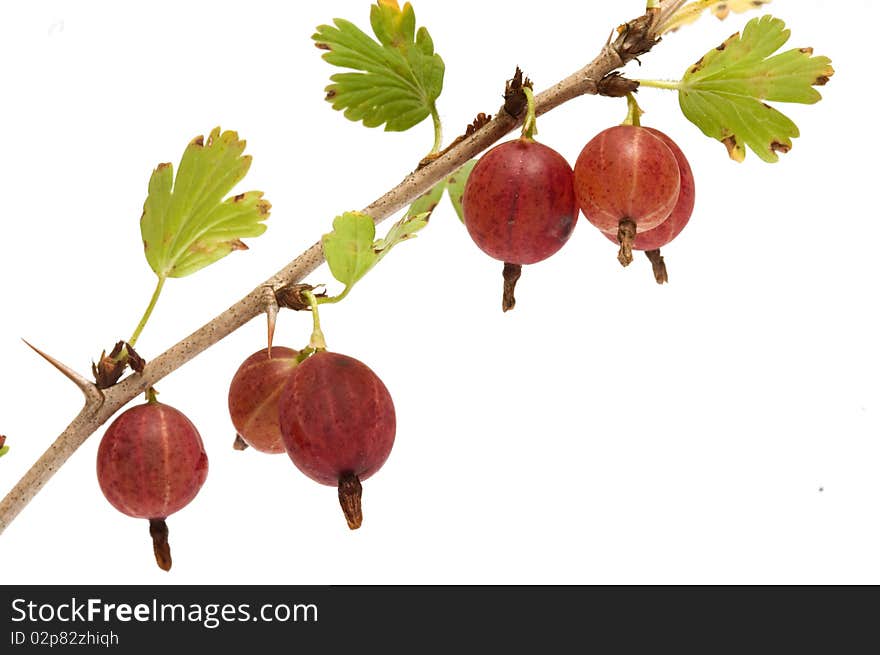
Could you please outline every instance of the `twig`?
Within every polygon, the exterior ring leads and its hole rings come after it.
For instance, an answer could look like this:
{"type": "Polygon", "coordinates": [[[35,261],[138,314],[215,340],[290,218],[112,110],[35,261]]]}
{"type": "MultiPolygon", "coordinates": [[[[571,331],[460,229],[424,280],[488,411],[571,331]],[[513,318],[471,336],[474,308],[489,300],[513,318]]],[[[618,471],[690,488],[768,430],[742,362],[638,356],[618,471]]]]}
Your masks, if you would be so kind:
{"type": "MultiPolygon", "coordinates": [[[[214,319],[148,363],[141,373],[135,373],[103,392],[101,399],[94,395],[87,400],[86,406],[0,503],[0,533],[6,528],[54,474],[89,436],[126,404],[168,375],[267,310],[266,287],[276,290],[301,282],[325,261],[321,244],[317,242],[275,275],[214,319]]],[[[523,118],[513,116],[501,108],[495,118],[404,179],[399,185],[361,211],[379,223],[404,208],[516,128],[523,118]]],[[[597,58],[585,67],[535,97],[537,115],[542,115],[579,96],[598,94],[603,79],[635,58],[650,50],[658,39],[656,13],[649,13],[630,22],[618,30],[617,37],[606,44],[597,58]]]]}

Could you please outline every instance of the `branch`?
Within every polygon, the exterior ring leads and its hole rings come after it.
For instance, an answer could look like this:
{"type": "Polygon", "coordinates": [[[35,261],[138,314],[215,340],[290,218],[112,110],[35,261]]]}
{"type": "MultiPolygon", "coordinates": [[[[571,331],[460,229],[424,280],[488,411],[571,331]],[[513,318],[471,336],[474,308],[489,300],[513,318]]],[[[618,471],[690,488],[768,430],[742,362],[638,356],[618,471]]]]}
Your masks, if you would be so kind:
{"type": "MultiPolygon", "coordinates": [[[[279,272],[211,321],[148,363],[141,373],[134,373],[99,396],[87,395],[86,406],[0,503],[0,534],[85,440],[127,403],[210,347],[271,308],[273,292],[301,282],[325,261],[320,241],[313,245],[279,272]]],[[[659,10],[653,10],[621,26],[601,51],[598,57],[585,67],[535,97],[537,115],[542,115],[570,100],[583,95],[616,95],[608,88],[617,88],[622,78],[612,73],[651,49],[659,39],[659,10]]],[[[502,107],[495,118],[470,135],[456,142],[439,156],[410,174],[396,187],[361,211],[380,223],[405,207],[512,131],[521,123],[523,115],[513,115],[502,107]]]]}

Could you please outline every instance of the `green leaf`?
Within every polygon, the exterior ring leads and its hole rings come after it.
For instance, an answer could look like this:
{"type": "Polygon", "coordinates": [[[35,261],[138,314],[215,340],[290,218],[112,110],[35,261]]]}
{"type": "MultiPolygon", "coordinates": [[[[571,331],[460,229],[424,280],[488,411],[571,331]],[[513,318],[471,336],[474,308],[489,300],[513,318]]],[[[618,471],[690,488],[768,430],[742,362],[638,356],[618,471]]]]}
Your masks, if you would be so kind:
{"type": "Polygon", "coordinates": [[[372,218],[359,212],[347,212],[334,220],[332,233],[325,235],[322,240],[326,260],[334,277],[348,289],[360,280],[379,261],[374,248],[375,232],[375,224],[372,218]]]}
{"type": "Polygon", "coordinates": [[[444,189],[442,183],[416,201],[402,220],[395,224],[384,238],[376,240],[375,221],[367,215],[357,212],[348,212],[336,218],[333,225],[333,232],[324,235],[322,242],[325,256],[334,278],[345,286],[344,292],[338,297],[330,300],[335,302],[344,298],[355,284],[359,281],[397,245],[412,238],[428,224],[431,214],[438,203],[444,189]]]}
{"type": "Polygon", "coordinates": [[[464,219],[462,205],[462,200],[466,184],[472,170],[477,163],[476,158],[467,163],[457,172],[447,179],[447,186],[450,199],[457,214],[460,220],[464,223],[464,219]]]}
{"type": "Polygon", "coordinates": [[[160,279],[185,277],[221,259],[234,250],[248,249],[240,239],[261,236],[267,229],[263,223],[269,216],[271,204],[263,198],[263,192],[252,191],[223,199],[246,174],[251,164],[251,156],[241,156],[246,144],[232,131],[222,132],[216,127],[205,142],[201,136],[193,140],[185,150],[176,177],[171,164],[161,164],[152,175],[141,221],[141,229],[147,261],[160,279]]]}
{"type": "Polygon", "coordinates": [[[685,116],[708,136],[722,142],[736,161],[744,161],[747,146],[766,162],[778,162],[778,153],[788,152],[792,146],[792,139],[800,135],[797,126],[786,116],[762,101],[814,104],[822,97],[813,87],[825,84],[834,73],[830,59],[813,55],[811,48],[796,49],[773,55],[789,40],[790,34],[783,21],[768,15],[749,21],[741,35],[735,34],[689,69],[678,86],[680,104],[685,116]]]}
{"type": "Polygon", "coordinates": [[[371,128],[385,125],[385,131],[406,131],[436,112],[436,101],[442,90],[445,71],[444,61],[434,51],[433,41],[425,27],[415,30],[415,16],[412,6],[407,2],[401,10],[396,0],[379,0],[371,9],[371,25],[378,42],[350,22],[342,19],[334,19],[334,26],[322,25],[312,37],[318,47],[327,51],[322,57],[332,65],[357,71],[337,74],[331,77],[332,84],[326,88],[328,100],[336,110],[343,110],[347,118],[371,128]]]}
{"type": "Polygon", "coordinates": [[[411,218],[421,215],[425,215],[430,218],[442,198],[447,183],[444,181],[439,183],[429,191],[421,196],[412,204],[407,213],[407,217],[411,218]]]}
{"type": "Polygon", "coordinates": [[[374,244],[374,249],[380,261],[393,247],[403,242],[413,238],[423,229],[428,225],[431,214],[431,212],[425,212],[420,214],[408,215],[392,227],[384,239],[377,240],[374,244]]]}

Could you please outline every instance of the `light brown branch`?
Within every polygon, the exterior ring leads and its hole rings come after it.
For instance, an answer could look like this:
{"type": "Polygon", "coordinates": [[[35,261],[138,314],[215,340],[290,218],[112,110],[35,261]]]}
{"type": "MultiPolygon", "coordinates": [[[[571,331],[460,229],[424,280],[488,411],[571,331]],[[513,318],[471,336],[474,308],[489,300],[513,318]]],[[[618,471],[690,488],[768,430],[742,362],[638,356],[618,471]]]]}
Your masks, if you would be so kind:
{"type": "MultiPolygon", "coordinates": [[[[142,373],[134,373],[103,393],[103,404],[90,398],[81,412],[0,503],[0,533],[4,530],[85,440],[120,409],[147,389],[262,313],[267,310],[266,287],[276,290],[302,281],[324,262],[321,244],[316,243],[267,281],[202,327],[148,363],[142,373]]],[[[411,203],[516,128],[523,117],[513,117],[502,108],[493,120],[455,144],[440,156],[409,175],[396,187],[361,211],[380,223],[411,203]]],[[[599,93],[599,85],[605,77],[647,51],[656,43],[657,13],[633,19],[617,32],[617,37],[605,45],[597,58],[585,67],[535,97],[537,114],[542,115],[579,96],[599,93]]]]}

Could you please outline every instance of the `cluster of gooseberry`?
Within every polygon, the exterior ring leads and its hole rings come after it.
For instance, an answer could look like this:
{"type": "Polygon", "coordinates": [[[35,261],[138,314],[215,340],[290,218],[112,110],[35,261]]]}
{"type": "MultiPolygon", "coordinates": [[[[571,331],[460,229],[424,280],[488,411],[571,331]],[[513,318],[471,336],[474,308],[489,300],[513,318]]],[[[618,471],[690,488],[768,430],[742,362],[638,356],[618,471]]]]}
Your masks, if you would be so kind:
{"type": "Polygon", "coordinates": [[[528,108],[521,138],[495,147],[481,158],[470,175],[462,200],[464,222],[472,239],[483,252],[504,263],[503,310],[508,311],[515,306],[514,289],[524,266],[542,261],[557,253],[569,240],[580,212],[609,239],[620,245],[618,259],[624,267],[633,262],[633,250],[644,251],[653,265],[655,278],[661,285],[669,280],[660,250],[680,234],[692,216],[695,202],[695,187],[691,168],[681,149],[663,132],[639,125],[640,110],[630,95],[630,110],[626,123],[601,132],[584,147],[573,169],[560,153],[536,141],[534,102],[531,90],[525,86],[528,108]]]}
{"type": "MultiPolygon", "coordinates": [[[[310,296],[316,325],[310,346],[301,351],[280,347],[263,349],[247,358],[233,376],[228,395],[229,414],[237,433],[236,448],[249,447],[269,455],[286,452],[299,470],[321,484],[337,487],[339,499],[349,527],[356,530],[362,524],[361,483],[381,468],[388,457],[394,442],[396,426],[394,406],[387,388],[374,372],[355,358],[327,351],[320,330],[314,296],[310,296]]],[[[154,390],[148,391],[148,403],[127,410],[112,423],[99,446],[97,470],[100,487],[111,504],[126,515],[149,520],[157,565],[167,572],[172,564],[165,518],[192,502],[207,477],[208,464],[204,446],[196,428],[180,411],[158,402],[154,390]]]]}
{"type": "MultiPolygon", "coordinates": [[[[526,85],[527,114],[521,138],[495,147],[483,156],[471,173],[462,198],[464,220],[470,236],[485,253],[504,262],[504,311],[515,307],[514,290],[523,266],[540,262],[558,252],[569,240],[580,212],[621,248],[618,258],[625,267],[631,263],[633,249],[647,251],[659,283],[668,281],[659,250],[682,232],[694,209],[694,184],[691,168],[678,146],[662,132],[638,125],[638,109],[631,97],[628,123],[603,131],[585,146],[574,168],[556,151],[536,141],[534,97],[526,85]]],[[[391,452],[396,426],[394,405],[386,387],[373,371],[356,359],[327,351],[320,327],[317,298],[308,290],[302,292],[313,314],[314,328],[310,345],[302,350],[270,346],[246,358],[233,377],[227,398],[230,416],[237,433],[236,446],[271,454],[287,453],[298,469],[318,483],[335,487],[350,529],[362,526],[361,483],[381,468],[391,452]]],[[[97,469],[100,487],[112,505],[129,516],[149,519],[157,564],[166,571],[172,567],[166,518],[193,500],[207,477],[208,459],[197,429],[180,411],[159,402],[151,388],[146,404],[127,410],[110,425],[99,447],[97,469]]]]}

